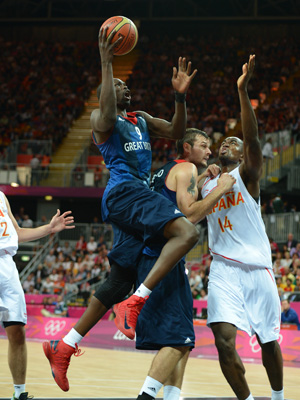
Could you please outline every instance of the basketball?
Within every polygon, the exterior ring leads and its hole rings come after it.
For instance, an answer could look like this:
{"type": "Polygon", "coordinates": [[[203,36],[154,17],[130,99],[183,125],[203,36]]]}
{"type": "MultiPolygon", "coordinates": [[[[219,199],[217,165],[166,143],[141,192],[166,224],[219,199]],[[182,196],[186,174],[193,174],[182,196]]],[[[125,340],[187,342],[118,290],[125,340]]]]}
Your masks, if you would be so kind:
{"type": "Polygon", "coordinates": [[[114,38],[113,36],[112,43],[114,43],[119,37],[123,38],[114,50],[114,55],[124,55],[130,52],[135,46],[137,42],[138,38],[138,32],[136,27],[134,23],[129,19],[123,16],[115,16],[106,20],[102,25],[100,29],[103,28],[108,27],[107,35],[107,39],[115,33],[114,38]]]}

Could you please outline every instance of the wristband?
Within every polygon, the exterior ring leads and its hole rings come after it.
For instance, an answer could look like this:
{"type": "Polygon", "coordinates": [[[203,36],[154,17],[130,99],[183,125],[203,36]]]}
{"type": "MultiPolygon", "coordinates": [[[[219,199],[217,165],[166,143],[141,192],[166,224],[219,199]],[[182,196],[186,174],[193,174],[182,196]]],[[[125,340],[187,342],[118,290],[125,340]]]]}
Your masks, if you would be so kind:
{"type": "Polygon", "coordinates": [[[175,101],[179,103],[184,103],[186,100],[186,93],[180,93],[176,91],[174,92],[175,96],[175,101]]]}

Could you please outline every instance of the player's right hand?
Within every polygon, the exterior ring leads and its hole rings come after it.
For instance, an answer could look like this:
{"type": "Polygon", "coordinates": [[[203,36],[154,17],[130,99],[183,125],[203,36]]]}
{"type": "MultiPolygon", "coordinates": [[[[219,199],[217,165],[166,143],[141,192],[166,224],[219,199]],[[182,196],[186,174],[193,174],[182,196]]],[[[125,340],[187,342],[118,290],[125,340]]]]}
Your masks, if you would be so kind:
{"type": "Polygon", "coordinates": [[[217,185],[223,189],[224,193],[228,191],[232,188],[236,181],[236,180],[234,177],[227,173],[223,173],[220,177],[217,182],[217,185]]]}
{"type": "Polygon", "coordinates": [[[114,50],[115,48],[119,43],[122,39],[122,37],[119,37],[113,44],[112,42],[113,36],[114,38],[115,32],[109,39],[105,39],[107,38],[107,32],[108,28],[107,25],[104,29],[102,28],[100,29],[98,39],[98,43],[101,60],[102,63],[112,63],[114,54],[114,50]]]}

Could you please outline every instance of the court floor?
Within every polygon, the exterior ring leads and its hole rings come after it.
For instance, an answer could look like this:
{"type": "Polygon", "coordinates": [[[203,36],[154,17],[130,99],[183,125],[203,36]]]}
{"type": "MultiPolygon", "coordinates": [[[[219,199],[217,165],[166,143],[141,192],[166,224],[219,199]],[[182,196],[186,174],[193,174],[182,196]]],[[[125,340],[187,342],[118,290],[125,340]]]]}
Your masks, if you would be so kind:
{"type": "MultiPolygon", "coordinates": [[[[79,357],[73,357],[68,372],[70,387],[69,392],[64,392],[57,386],[52,377],[49,364],[43,353],[41,342],[33,341],[27,341],[28,351],[28,364],[26,390],[36,399],[94,399],[108,400],[118,399],[135,400],[146,377],[154,353],[111,350],[106,350],[95,348],[80,347],[86,353],[79,357]]],[[[188,362],[182,389],[182,400],[209,400],[235,399],[232,391],[222,374],[218,361],[191,357],[188,362]]],[[[246,377],[252,393],[256,400],[270,400],[271,392],[265,370],[261,364],[245,363],[246,377]]],[[[12,379],[7,363],[7,351],[8,343],[6,339],[0,339],[0,357],[1,361],[0,374],[0,399],[10,399],[13,393],[12,379]]],[[[300,368],[290,367],[284,367],[285,398],[289,400],[300,400],[299,380],[300,368]]],[[[163,390],[158,393],[158,398],[163,398],[163,390]]]]}

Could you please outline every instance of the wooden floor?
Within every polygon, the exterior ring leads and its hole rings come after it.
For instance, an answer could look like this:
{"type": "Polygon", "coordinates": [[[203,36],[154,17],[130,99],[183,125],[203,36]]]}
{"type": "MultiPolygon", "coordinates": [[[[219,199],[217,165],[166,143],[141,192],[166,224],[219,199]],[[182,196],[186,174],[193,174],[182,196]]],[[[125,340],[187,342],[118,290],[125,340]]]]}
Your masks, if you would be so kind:
{"type": "MultiPolygon", "coordinates": [[[[86,353],[82,356],[77,358],[73,356],[68,373],[70,388],[68,392],[61,391],[52,378],[49,364],[43,353],[41,342],[28,342],[28,365],[26,391],[33,395],[35,399],[46,398],[136,398],[147,374],[153,354],[149,353],[98,349],[81,347],[86,353]]],[[[234,397],[233,393],[222,375],[218,362],[213,360],[190,358],[187,365],[182,391],[182,397],[189,398],[213,398],[234,397]]],[[[271,397],[270,389],[264,368],[259,364],[246,364],[246,375],[253,397],[271,397]]],[[[7,339],[0,339],[0,357],[1,361],[0,374],[0,398],[11,398],[13,391],[12,380],[7,363],[7,339]]],[[[291,400],[300,400],[300,390],[299,386],[300,368],[285,367],[284,376],[285,398],[291,400]]],[[[157,397],[163,397],[162,390],[157,397]]]]}

